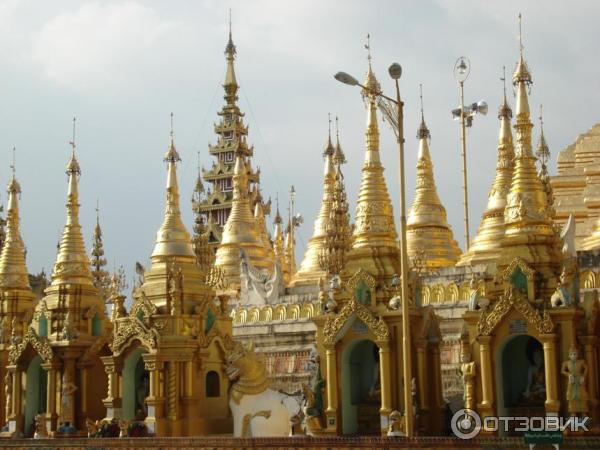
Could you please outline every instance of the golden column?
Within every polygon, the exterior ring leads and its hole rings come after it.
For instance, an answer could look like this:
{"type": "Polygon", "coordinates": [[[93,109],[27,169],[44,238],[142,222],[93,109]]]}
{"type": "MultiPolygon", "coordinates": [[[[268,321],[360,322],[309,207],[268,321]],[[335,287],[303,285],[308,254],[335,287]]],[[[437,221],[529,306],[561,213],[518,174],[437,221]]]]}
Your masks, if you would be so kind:
{"type": "Polygon", "coordinates": [[[328,431],[335,432],[337,429],[337,410],[338,404],[337,393],[338,389],[337,384],[337,366],[335,345],[326,346],[326,370],[327,378],[326,382],[327,394],[327,403],[326,416],[327,422],[326,426],[328,431]]]}
{"type": "Polygon", "coordinates": [[[485,417],[493,414],[494,395],[493,394],[493,382],[491,354],[490,344],[492,337],[490,336],[479,336],[477,339],[479,343],[481,372],[481,377],[482,397],[481,402],[477,405],[480,411],[481,415],[485,417]]]}
{"type": "Polygon", "coordinates": [[[543,334],[539,336],[543,344],[545,373],[546,393],[546,399],[545,404],[546,412],[552,415],[557,415],[560,409],[560,401],[558,397],[558,367],[556,357],[556,346],[557,334],[551,333],[553,334],[543,334]]]}
{"type": "Polygon", "coordinates": [[[391,389],[391,376],[390,353],[389,342],[379,342],[379,353],[381,389],[381,401],[380,414],[382,418],[382,424],[386,424],[384,428],[383,426],[381,430],[387,432],[387,419],[392,410],[391,400],[392,396],[391,389]]]}
{"type": "Polygon", "coordinates": [[[42,368],[46,370],[47,374],[46,420],[47,428],[48,431],[56,430],[58,417],[56,405],[57,393],[57,380],[59,365],[55,363],[42,364],[42,368]]]}
{"type": "MultiPolygon", "coordinates": [[[[419,339],[416,344],[417,356],[417,368],[419,396],[419,406],[422,411],[429,409],[428,403],[429,397],[429,389],[431,386],[431,381],[428,376],[426,360],[427,354],[427,339],[419,339]]],[[[434,384],[435,386],[435,379],[434,384]]]]}

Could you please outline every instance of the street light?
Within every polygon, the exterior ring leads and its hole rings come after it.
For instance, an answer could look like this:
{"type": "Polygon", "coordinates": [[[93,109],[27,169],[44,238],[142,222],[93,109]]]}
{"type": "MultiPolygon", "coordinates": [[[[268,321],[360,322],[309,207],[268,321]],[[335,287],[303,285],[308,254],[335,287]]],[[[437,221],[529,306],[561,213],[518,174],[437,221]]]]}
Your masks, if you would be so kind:
{"type": "Polygon", "coordinates": [[[344,72],[338,72],[333,76],[337,80],[348,85],[361,87],[367,93],[380,98],[378,106],[391,125],[397,139],[399,154],[400,188],[400,216],[401,222],[400,226],[401,236],[400,244],[401,260],[401,273],[400,280],[394,277],[394,283],[400,282],[401,288],[402,321],[403,335],[402,339],[403,357],[404,398],[405,410],[406,436],[411,438],[414,434],[414,423],[411,384],[412,376],[412,368],[410,334],[408,278],[408,266],[406,224],[404,150],[403,115],[403,102],[400,95],[399,82],[402,72],[401,64],[393,63],[388,70],[390,77],[395,81],[396,93],[396,98],[394,99],[385,95],[381,92],[359,83],[357,79],[344,72]]]}
{"type": "Polygon", "coordinates": [[[467,57],[461,56],[456,61],[454,67],[454,77],[459,82],[460,90],[460,107],[452,110],[452,116],[454,120],[460,120],[461,124],[461,150],[462,162],[464,209],[464,222],[466,247],[465,251],[468,251],[470,244],[469,220],[468,205],[468,188],[466,150],[466,136],[465,127],[471,127],[474,115],[478,113],[486,115],[488,111],[488,106],[486,102],[482,100],[467,106],[464,105],[464,84],[470,73],[470,63],[467,57]]]}

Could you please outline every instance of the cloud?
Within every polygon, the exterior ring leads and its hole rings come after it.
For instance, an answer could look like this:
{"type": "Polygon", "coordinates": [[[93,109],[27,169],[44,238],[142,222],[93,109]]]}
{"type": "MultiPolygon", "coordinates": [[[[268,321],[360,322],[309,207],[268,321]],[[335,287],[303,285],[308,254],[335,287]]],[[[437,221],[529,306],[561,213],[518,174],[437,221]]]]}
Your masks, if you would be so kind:
{"type": "Polygon", "coordinates": [[[114,86],[133,78],[143,76],[144,70],[151,61],[152,50],[162,39],[168,39],[176,29],[176,23],[163,20],[156,11],[151,8],[132,1],[105,4],[96,2],[85,3],[77,11],[66,11],[52,17],[34,34],[31,52],[31,61],[39,67],[41,75],[54,83],[80,88],[92,88],[114,86]]]}

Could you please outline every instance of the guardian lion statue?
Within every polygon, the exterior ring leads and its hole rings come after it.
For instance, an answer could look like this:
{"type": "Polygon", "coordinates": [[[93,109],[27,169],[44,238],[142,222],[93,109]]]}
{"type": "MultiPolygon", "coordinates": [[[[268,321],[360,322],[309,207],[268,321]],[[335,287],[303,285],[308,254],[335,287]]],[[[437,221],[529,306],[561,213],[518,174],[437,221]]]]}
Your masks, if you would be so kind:
{"type": "Polygon", "coordinates": [[[233,415],[235,437],[255,437],[288,436],[290,432],[290,419],[295,415],[299,414],[298,399],[294,396],[273,390],[270,386],[262,356],[254,352],[252,344],[243,344],[238,342],[227,358],[227,375],[232,383],[229,393],[229,404],[233,415]]]}

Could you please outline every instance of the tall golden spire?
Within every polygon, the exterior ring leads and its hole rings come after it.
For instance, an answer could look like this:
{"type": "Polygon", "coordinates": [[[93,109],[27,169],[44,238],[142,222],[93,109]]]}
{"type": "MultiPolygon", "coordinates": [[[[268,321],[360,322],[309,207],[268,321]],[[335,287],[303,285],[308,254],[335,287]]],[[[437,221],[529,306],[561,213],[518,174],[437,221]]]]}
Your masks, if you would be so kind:
{"type": "MultiPolygon", "coordinates": [[[[343,153],[337,153],[337,149],[333,146],[331,136],[331,119],[329,116],[329,132],[328,137],[323,154],[324,161],[323,184],[323,194],[320,209],[315,221],[313,234],[308,243],[307,249],[298,271],[292,280],[291,285],[293,286],[301,284],[316,284],[324,274],[319,263],[319,255],[323,249],[325,237],[327,233],[326,227],[330,216],[333,198],[332,199],[335,180],[335,174],[334,159],[342,161],[343,153]]],[[[341,149],[338,136],[337,143],[337,148],[341,149]]]]}
{"type": "Polygon", "coordinates": [[[284,235],[282,225],[283,221],[280,213],[278,195],[276,201],[276,213],[274,221],[273,246],[276,261],[279,265],[283,274],[284,283],[287,284],[290,282],[290,275],[285,259],[285,248],[284,235]]]}
{"type": "Polygon", "coordinates": [[[436,269],[441,267],[454,265],[460,253],[457,242],[454,240],[452,230],[447,222],[446,211],[439,198],[435,183],[428,141],[431,137],[430,132],[425,123],[423,109],[421,89],[421,123],[417,131],[419,142],[416,183],[416,192],[412,207],[409,212],[407,222],[407,251],[409,258],[413,259],[418,257],[423,259],[423,263],[427,269],[436,269]]]}
{"type": "Polygon", "coordinates": [[[506,81],[505,68],[503,68],[504,97],[498,112],[500,124],[497,154],[496,174],[488,196],[487,208],[483,214],[477,234],[467,252],[461,256],[458,265],[470,265],[495,262],[501,253],[501,243],[505,233],[504,212],[506,205],[506,198],[511,185],[514,163],[514,150],[511,126],[512,111],[508,105],[506,94],[506,81]]]}
{"type": "Polygon", "coordinates": [[[111,282],[109,273],[104,268],[107,263],[103,246],[102,236],[102,232],[99,219],[99,202],[97,199],[96,212],[96,225],[94,229],[92,250],[91,253],[92,257],[91,266],[94,285],[98,290],[105,300],[108,299],[109,289],[111,282]]]}
{"type": "Polygon", "coordinates": [[[79,221],[79,207],[78,180],[81,174],[81,170],[75,154],[76,145],[75,140],[75,131],[76,119],[73,118],[73,137],[70,143],[72,150],[71,156],[66,168],[69,183],[66,208],[68,213],[52,275],[52,286],[64,284],[92,285],[93,281],[90,269],[90,261],[87,255],[79,221]]]}
{"type": "MultiPolygon", "coordinates": [[[[551,219],[547,213],[546,196],[543,185],[536,171],[536,159],[532,151],[532,127],[528,98],[528,90],[533,80],[523,56],[523,48],[520,36],[520,58],[513,77],[517,97],[516,108],[516,122],[514,126],[516,134],[515,165],[510,190],[507,196],[507,204],[504,217],[506,226],[504,240],[502,244],[504,259],[503,263],[508,264],[517,255],[549,277],[553,276],[560,262],[557,246],[557,237],[553,228],[551,219]]],[[[522,19],[519,13],[519,26],[522,19]]]]}
{"type": "Polygon", "coordinates": [[[555,218],[554,199],[553,190],[550,181],[550,176],[548,170],[547,164],[550,157],[550,151],[545,139],[543,125],[543,113],[542,115],[543,108],[540,104],[540,114],[539,118],[540,124],[540,139],[535,153],[540,163],[540,167],[538,171],[538,175],[543,184],[547,202],[547,212],[550,218],[555,218]]]}
{"type": "Polygon", "coordinates": [[[180,210],[180,197],[177,176],[177,164],[181,159],[174,142],[173,121],[173,113],[171,113],[170,143],[168,149],[163,158],[167,165],[167,176],[165,210],[162,224],[157,233],[154,249],[151,255],[151,266],[145,275],[141,289],[147,297],[151,301],[164,313],[171,311],[169,284],[172,274],[172,270],[181,270],[182,276],[182,290],[184,294],[181,309],[184,313],[192,313],[196,307],[212,297],[211,289],[205,283],[205,274],[199,267],[190,234],[183,223],[180,210]]]}
{"type": "Polygon", "coordinates": [[[389,278],[400,272],[400,258],[392,206],[383,173],[384,169],[381,163],[379,151],[379,133],[377,119],[377,99],[373,92],[380,92],[380,87],[371,67],[371,59],[369,53],[369,65],[364,84],[370,89],[363,92],[367,110],[366,149],[360,188],[357,202],[355,223],[352,241],[352,248],[348,256],[348,269],[351,274],[362,267],[373,275],[389,278]]]}
{"type": "Polygon", "coordinates": [[[182,221],[180,209],[180,197],[177,176],[177,164],[181,159],[177,151],[174,143],[173,122],[173,115],[171,112],[171,121],[170,142],[169,147],[164,157],[167,167],[166,204],[163,222],[157,234],[155,245],[151,257],[163,256],[195,256],[190,235],[182,221]]]}
{"type": "MultiPolygon", "coordinates": [[[[20,232],[20,223],[18,199],[21,193],[21,188],[16,178],[15,171],[15,164],[13,159],[12,170],[13,172],[12,177],[7,186],[8,199],[6,239],[0,255],[0,290],[3,294],[3,303],[7,292],[16,292],[21,299],[32,301],[34,297],[30,286],[25,258],[25,250],[20,232]]],[[[30,302],[18,303],[12,312],[21,312],[32,306],[30,302]]],[[[3,305],[2,312],[8,312],[11,308],[7,299],[7,304],[3,305]]]]}
{"type": "Polygon", "coordinates": [[[234,290],[240,286],[240,252],[243,250],[253,266],[260,269],[272,269],[272,262],[268,258],[254,217],[251,208],[248,189],[248,176],[244,156],[237,154],[233,177],[233,199],[231,212],[224,227],[221,241],[216,254],[216,265],[223,269],[225,282],[228,284],[228,288],[234,290]]]}
{"type": "Polygon", "coordinates": [[[231,12],[230,10],[229,25],[229,36],[225,51],[227,65],[225,81],[223,85],[226,93],[225,98],[228,104],[233,105],[237,100],[237,92],[239,88],[235,73],[234,64],[236,53],[236,48],[233,42],[232,37],[231,16],[231,12]]]}

